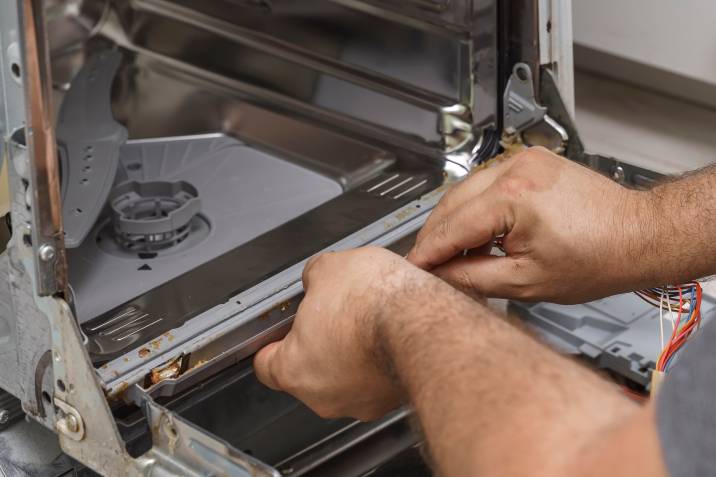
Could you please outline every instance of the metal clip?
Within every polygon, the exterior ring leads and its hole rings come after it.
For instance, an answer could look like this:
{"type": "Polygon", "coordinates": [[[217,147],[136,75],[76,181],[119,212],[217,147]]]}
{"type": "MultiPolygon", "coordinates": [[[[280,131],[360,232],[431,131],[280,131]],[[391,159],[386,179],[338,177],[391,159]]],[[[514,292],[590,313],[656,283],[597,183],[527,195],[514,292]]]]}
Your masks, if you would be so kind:
{"type": "Polygon", "coordinates": [[[503,98],[504,130],[507,136],[518,136],[528,145],[545,145],[550,144],[550,149],[559,153],[563,152],[569,137],[564,127],[547,114],[547,108],[538,103],[535,95],[532,71],[526,63],[518,63],[513,67],[513,72],[506,86],[503,98]],[[543,122],[547,127],[553,140],[547,141],[543,144],[529,144],[521,133],[543,122]],[[556,132],[557,137],[553,138],[556,132]]]}
{"type": "Polygon", "coordinates": [[[57,420],[56,425],[59,432],[73,440],[80,441],[84,438],[85,430],[83,419],[76,409],[57,397],[55,397],[53,401],[55,406],[62,412],[58,414],[62,416],[57,420]]]}

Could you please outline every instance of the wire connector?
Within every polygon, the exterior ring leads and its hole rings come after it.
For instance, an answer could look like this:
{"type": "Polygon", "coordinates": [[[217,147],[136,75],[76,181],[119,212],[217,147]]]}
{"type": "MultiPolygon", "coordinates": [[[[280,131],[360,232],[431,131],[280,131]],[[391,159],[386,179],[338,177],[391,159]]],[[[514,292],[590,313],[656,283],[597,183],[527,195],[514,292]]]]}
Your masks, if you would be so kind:
{"type": "Polygon", "coordinates": [[[653,370],[651,375],[650,392],[652,397],[656,395],[660,388],[664,378],[665,374],[663,371],[653,370]]]}

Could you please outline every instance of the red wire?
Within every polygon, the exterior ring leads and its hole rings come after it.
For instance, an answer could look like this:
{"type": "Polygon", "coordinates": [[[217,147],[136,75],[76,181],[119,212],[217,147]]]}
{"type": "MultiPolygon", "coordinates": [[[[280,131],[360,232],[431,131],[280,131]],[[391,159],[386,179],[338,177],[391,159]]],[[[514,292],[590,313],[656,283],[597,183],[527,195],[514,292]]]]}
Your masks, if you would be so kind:
{"type": "Polygon", "coordinates": [[[699,283],[695,282],[691,285],[696,288],[696,295],[695,300],[690,301],[690,306],[694,307],[693,311],[690,315],[689,319],[685,324],[683,328],[679,331],[680,322],[682,314],[683,304],[683,295],[681,287],[679,287],[679,312],[674,330],[668,343],[657,364],[658,371],[664,371],[665,367],[669,360],[685,343],[693,332],[701,322],[701,316],[700,309],[702,297],[702,290],[699,283]]]}

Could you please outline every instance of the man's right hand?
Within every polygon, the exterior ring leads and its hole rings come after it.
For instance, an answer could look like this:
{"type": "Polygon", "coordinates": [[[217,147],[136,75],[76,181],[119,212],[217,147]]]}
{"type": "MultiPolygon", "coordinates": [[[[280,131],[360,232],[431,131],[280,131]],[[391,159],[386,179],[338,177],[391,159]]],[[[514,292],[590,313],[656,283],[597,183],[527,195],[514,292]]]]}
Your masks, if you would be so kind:
{"type": "Polygon", "coordinates": [[[655,205],[650,193],[630,190],[584,167],[541,148],[532,148],[495,166],[475,173],[449,191],[435,209],[420,232],[408,259],[419,267],[430,271],[461,289],[488,296],[528,300],[543,300],[561,303],[577,303],[647,286],[653,286],[658,278],[650,275],[649,258],[659,254],[648,254],[652,237],[657,235],[655,205]],[[507,256],[488,255],[492,244],[498,237],[507,256]]]}

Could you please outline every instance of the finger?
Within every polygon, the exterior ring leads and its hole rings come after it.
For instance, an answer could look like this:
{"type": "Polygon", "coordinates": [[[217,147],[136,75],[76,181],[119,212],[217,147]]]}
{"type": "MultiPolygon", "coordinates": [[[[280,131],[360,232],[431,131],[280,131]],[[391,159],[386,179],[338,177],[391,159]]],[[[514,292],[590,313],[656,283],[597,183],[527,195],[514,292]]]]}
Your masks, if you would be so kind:
{"type": "Polygon", "coordinates": [[[254,369],[258,380],[268,387],[274,390],[280,391],[282,390],[276,377],[279,364],[279,354],[283,341],[271,343],[264,347],[255,355],[254,362],[254,369]]]}
{"type": "Polygon", "coordinates": [[[525,299],[529,282],[524,275],[528,272],[524,263],[519,258],[496,256],[483,256],[481,257],[462,257],[454,259],[434,269],[434,274],[457,288],[470,293],[495,298],[525,299]]]}
{"type": "Polygon", "coordinates": [[[499,176],[503,174],[506,168],[506,162],[501,162],[494,166],[475,172],[470,176],[461,182],[455,185],[443,196],[438,204],[431,213],[423,227],[420,233],[426,234],[441,221],[444,216],[448,215],[458,208],[481,194],[491,186],[499,176]]]}
{"type": "Polygon", "coordinates": [[[428,270],[444,263],[460,254],[465,250],[481,247],[496,237],[507,233],[513,221],[508,207],[488,194],[484,194],[473,201],[464,205],[448,216],[444,217],[438,225],[422,237],[418,237],[415,245],[408,255],[408,260],[418,267],[428,270]]]}

